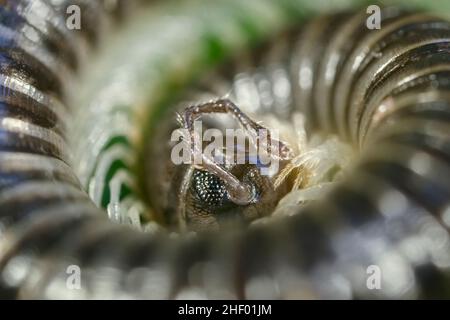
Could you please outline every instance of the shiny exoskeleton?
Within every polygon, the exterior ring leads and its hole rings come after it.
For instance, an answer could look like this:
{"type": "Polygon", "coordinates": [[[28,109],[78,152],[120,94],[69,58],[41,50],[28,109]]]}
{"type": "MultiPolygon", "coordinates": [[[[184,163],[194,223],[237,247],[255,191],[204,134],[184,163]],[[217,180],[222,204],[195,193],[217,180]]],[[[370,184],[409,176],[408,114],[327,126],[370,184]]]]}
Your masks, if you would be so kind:
{"type": "MultiPolygon", "coordinates": [[[[79,33],[69,33],[64,29],[59,6],[63,1],[29,0],[2,1],[0,39],[1,50],[0,159],[0,293],[2,297],[86,298],[95,297],[126,298],[172,298],[186,296],[217,298],[343,298],[394,297],[409,298],[450,297],[450,179],[450,60],[450,22],[422,13],[406,13],[392,9],[383,10],[382,29],[369,31],[365,26],[365,13],[331,15],[314,19],[293,36],[297,41],[287,41],[282,59],[277,55],[278,68],[263,68],[264,72],[245,80],[258,98],[262,92],[273,94],[260,108],[286,118],[296,108],[306,115],[310,131],[336,132],[362,150],[358,164],[339,185],[319,203],[302,210],[296,214],[246,229],[228,230],[194,236],[147,235],[107,221],[82,190],[70,165],[65,123],[69,118],[65,102],[76,67],[83,56],[79,44],[97,41],[94,30],[88,27],[79,33]],[[83,270],[83,290],[66,290],[67,267],[76,264],[83,270]],[[368,266],[377,265],[382,271],[382,290],[369,290],[366,281],[368,266]],[[290,93],[278,95],[271,79],[285,77],[290,93]],[[270,89],[259,90],[258,79],[267,80],[270,89]],[[45,16],[34,18],[33,12],[45,12],[45,16]],[[45,8],[34,11],[33,5],[45,8]],[[283,70],[274,75],[270,70],[283,70]]],[[[83,5],[95,4],[93,16],[111,19],[101,1],[79,1],[83,5]]]]}

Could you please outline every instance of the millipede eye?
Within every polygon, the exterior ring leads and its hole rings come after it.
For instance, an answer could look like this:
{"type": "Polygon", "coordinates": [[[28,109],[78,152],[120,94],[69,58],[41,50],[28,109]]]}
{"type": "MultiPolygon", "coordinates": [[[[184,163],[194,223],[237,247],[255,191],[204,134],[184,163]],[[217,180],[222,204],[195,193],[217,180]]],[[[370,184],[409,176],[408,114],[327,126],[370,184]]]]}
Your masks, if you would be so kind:
{"type": "Polygon", "coordinates": [[[219,178],[213,174],[206,171],[196,170],[193,174],[192,184],[192,188],[195,194],[196,199],[203,205],[211,208],[215,208],[223,206],[229,202],[228,194],[226,188],[225,183],[219,178]]]}

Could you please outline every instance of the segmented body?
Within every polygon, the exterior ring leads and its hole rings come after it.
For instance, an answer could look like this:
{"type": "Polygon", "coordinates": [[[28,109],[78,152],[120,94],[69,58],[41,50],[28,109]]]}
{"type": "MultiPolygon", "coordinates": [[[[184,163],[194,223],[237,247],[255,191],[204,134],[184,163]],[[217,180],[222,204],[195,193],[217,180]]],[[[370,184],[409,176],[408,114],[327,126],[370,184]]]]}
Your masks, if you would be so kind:
{"type": "MultiPolygon", "coordinates": [[[[393,13],[382,20],[382,30],[370,31],[363,27],[365,14],[330,16],[314,20],[303,29],[298,47],[287,49],[283,69],[291,88],[288,106],[276,116],[287,117],[293,106],[303,108],[312,129],[335,132],[364,150],[359,163],[342,184],[318,204],[289,217],[251,228],[196,236],[171,237],[163,233],[148,235],[107,221],[82,190],[87,189],[98,205],[110,205],[109,212],[118,213],[128,194],[127,212],[140,210],[135,194],[122,190],[130,177],[129,165],[122,155],[133,149],[133,116],[142,113],[143,104],[155,104],[164,98],[161,86],[146,83],[143,79],[171,83],[162,74],[177,74],[178,81],[189,80],[194,68],[182,69],[205,59],[196,45],[207,39],[207,48],[215,47],[218,36],[235,34],[230,26],[244,25],[247,32],[258,36],[287,26],[288,14],[296,5],[292,2],[213,5],[207,19],[200,10],[191,12],[204,18],[186,21],[197,27],[198,34],[184,37],[194,43],[175,37],[186,26],[180,23],[169,32],[175,40],[160,39],[187,49],[185,63],[146,73],[145,66],[155,66],[169,52],[131,43],[140,37],[115,42],[116,48],[131,46],[130,58],[125,64],[133,75],[128,78],[119,69],[93,78],[84,96],[98,97],[78,110],[68,110],[65,105],[73,101],[72,72],[87,53],[81,51],[98,38],[88,26],[80,33],[69,33],[63,26],[62,8],[68,3],[37,1],[10,1],[0,9],[6,18],[2,21],[2,76],[0,190],[0,272],[1,294],[8,297],[87,298],[173,298],[177,297],[244,298],[270,297],[277,298],[325,297],[346,298],[377,297],[448,297],[450,256],[449,223],[449,129],[448,62],[450,27],[447,21],[422,14],[393,13]],[[369,290],[366,285],[367,268],[377,264],[383,271],[383,290],[369,290]],[[66,285],[67,267],[74,264],[81,268],[84,285],[81,290],[69,290],[66,285]],[[109,163],[112,179],[101,181],[95,175],[101,163],[109,163]],[[215,13],[223,12],[224,7],[229,9],[227,18],[215,21],[218,29],[205,31],[215,13]],[[112,187],[116,186],[116,201],[101,202],[105,188],[95,183],[108,185],[109,200],[113,198],[112,187]],[[123,91],[117,92],[114,86],[120,79],[123,91]],[[255,14],[259,19],[245,18],[245,13],[255,14]],[[43,20],[33,19],[33,12],[38,12],[43,20]],[[76,122],[67,121],[72,111],[76,122]]],[[[236,49],[243,44],[234,38],[221,42],[222,47],[236,49]]],[[[284,103],[272,94],[270,112],[284,103]]],[[[105,58],[104,66],[120,57],[120,51],[105,58]]],[[[107,20],[102,5],[91,7],[107,20]]],[[[136,24],[133,31],[148,30],[136,24]]],[[[255,90],[255,95],[261,97],[262,91],[255,90]]],[[[256,85],[253,76],[249,85],[256,85]]],[[[78,1],[86,5],[93,1],[78,1]]]]}

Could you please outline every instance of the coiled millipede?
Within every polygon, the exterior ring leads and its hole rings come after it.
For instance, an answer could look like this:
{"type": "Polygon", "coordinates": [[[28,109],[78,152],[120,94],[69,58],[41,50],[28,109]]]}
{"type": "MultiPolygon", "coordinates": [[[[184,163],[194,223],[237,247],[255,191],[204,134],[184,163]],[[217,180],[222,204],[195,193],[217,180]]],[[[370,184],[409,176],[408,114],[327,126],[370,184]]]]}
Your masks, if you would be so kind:
{"type": "MultiPolygon", "coordinates": [[[[1,75],[0,134],[0,297],[11,298],[406,298],[450,297],[450,143],[450,23],[445,16],[383,7],[381,29],[369,30],[366,26],[366,11],[346,11],[361,1],[310,2],[298,0],[266,1],[192,1],[180,4],[121,0],[5,0],[0,2],[1,75]],[[171,182],[155,178],[154,162],[165,157],[156,144],[168,133],[158,126],[171,116],[166,109],[206,88],[211,94],[227,95],[247,113],[271,118],[282,127],[292,119],[303,119],[312,141],[316,132],[326,136],[307,146],[333,158],[327,172],[351,155],[352,162],[319,200],[302,205],[303,190],[294,190],[279,202],[272,217],[262,218],[246,228],[228,228],[202,233],[169,233],[156,223],[158,212],[147,209],[146,200],[153,204],[168,194],[177,194],[171,182]],[[66,28],[66,8],[73,3],[82,9],[82,28],[78,32],[66,28]],[[370,290],[366,284],[368,266],[377,265],[382,272],[381,290],[370,290]],[[75,291],[67,287],[67,269],[74,264],[81,269],[82,287],[75,291]],[[231,60],[222,71],[206,77],[206,71],[229,56],[231,60]],[[258,43],[260,49],[248,53],[251,69],[244,61],[243,50],[258,43]],[[161,194],[154,190],[153,182],[170,184],[161,194]],[[201,79],[183,95],[176,95],[195,79],[201,79]],[[326,14],[298,27],[309,15],[326,14]],[[105,218],[105,210],[115,223],[105,218]]],[[[421,5],[430,12],[450,12],[449,4],[428,2],[421,5]]],[[[302,131],[301,122],[291,121],[286,130],[302,131]]],[[[389,1],[393,4],[413,6],[414,1],[389,1]]]]}

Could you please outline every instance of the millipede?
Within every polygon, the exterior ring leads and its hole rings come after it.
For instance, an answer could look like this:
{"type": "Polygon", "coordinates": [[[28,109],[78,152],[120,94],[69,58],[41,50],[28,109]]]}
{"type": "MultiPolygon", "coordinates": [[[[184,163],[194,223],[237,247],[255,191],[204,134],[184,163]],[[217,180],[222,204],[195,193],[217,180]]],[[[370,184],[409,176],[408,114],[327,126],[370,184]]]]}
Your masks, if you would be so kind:
{"type": "Polygon", "coordinates": [[[0,298],[11,299],[410,299],[450,298],[450,5],[442,2],[398,1],[217,0],[213,1],[74,0],[0,0],[0,298]],[[224,166],[206,157],[202,166],[173,164],[171,133],[179,127],[192,131],[194,121],[202,118],[207,128],[259,130],[279,134],[267,153],[278,151],[279,168],[269,175],[262,175],[259,159],[251,163],[224,166]],[[80,8],[81,27],[74,29],[67,26],[70,5],[80,8]],[[368,28],[368,6],[379,8],[379,28],[368,28]],[[74,266],[81,271],[81,286],[73,291],[67,281],[74,266]],[[370,286],[371,269],[381,273],[378,289],[370,286]]]}

